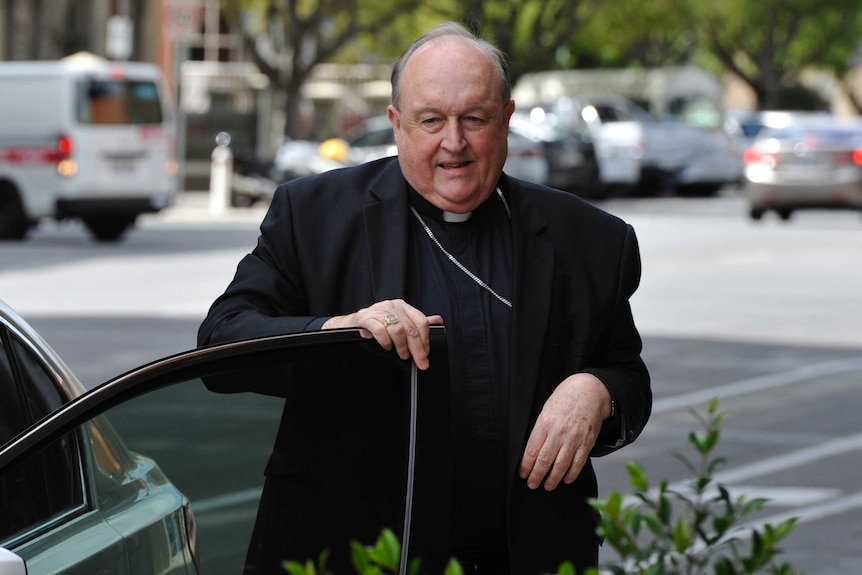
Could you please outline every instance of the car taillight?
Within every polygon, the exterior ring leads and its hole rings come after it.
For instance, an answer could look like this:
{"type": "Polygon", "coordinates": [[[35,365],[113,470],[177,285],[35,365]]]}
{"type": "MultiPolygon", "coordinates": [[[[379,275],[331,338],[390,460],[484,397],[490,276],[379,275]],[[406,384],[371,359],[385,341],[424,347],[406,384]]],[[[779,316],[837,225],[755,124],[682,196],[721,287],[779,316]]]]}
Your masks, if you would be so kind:
{"type": "Polygon", "coordinates": [[[758,164],[773,168],[780,162],[777,155],[755,148],[748,148],[743,155],[743,161],[745,165],[754,165],[758,164]]]}
{"type": "Polygon", "coordinates": [[[852,155],[852,159],[854,163],[858,166],[862,167],[862,148],[857,148],[853,151],[852,155]]]}
{"type": "Polygon", "coordinates": [[[62,136],[57,140],[56,149],[54,153],[54,161],[56,161],[57,171],[60,175],[68,177],[74,176],[78,170],[77,164],[72,158],[72,154],[74,150],[74,144],[72,138],[68,136],[62,136]]]}

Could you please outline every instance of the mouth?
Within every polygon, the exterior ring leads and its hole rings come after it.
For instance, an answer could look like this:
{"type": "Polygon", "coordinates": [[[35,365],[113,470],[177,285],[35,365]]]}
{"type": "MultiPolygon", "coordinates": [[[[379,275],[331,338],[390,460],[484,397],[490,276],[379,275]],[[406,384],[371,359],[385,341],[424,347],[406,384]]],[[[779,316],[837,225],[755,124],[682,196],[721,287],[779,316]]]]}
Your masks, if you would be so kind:
{"type": "Polygon", "coordinates": [[[455,169],[464,167],[470,164],[472,162],[464,161],[466,162],[448,163],[443,163],[439,164],[440,167],[446,169],[455,169]]]}

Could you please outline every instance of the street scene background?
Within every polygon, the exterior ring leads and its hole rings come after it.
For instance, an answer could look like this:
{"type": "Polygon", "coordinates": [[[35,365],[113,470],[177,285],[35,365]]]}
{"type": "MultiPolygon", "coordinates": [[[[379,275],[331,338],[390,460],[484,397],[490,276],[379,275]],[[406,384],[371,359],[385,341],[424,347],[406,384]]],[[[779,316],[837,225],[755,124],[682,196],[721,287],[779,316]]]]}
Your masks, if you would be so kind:
{"type": "MultiPolygon", "coordinates": [[[[666,478],[672,485],[690,476],[675,455],[694,456],[686,435],[700,427],[690,410],[704,413],[711,399],[719,398],[719,411],[727,413],[717,454],[728,459],[718,478],[737,494],[770,499],[758,520],[776,523],[791,516],[800,522],[784,546],[784,560],[814,575],[833,575],[862,572],[862,503],[860,453],[862,446],[862,393],[862,320],[859,312],[862,301],[862,220],[857,212],[800,212],[789,223],[768,217],[758,223],[747,218],[744,200],[730,188],[713,198],[618,199],[600,205],[634,225],[641,245],[644,277],[631,305],[644,339],[644,356],[652,372],[655,400],[652,418],[636,444],[596,461],[601,498],[614,491],[630,493],[626,463],[634,460],[645,467],[654,487],[666,478]]],[[[210,303],[226,286],[239,259],[253,247],[266,205],[230,209],[213,216],[204,192],[185,192],[171,210],[144,218],[122,243],[94,243],[79,223],[43,223],[25,243],[0,243],[0,295],[43,335],[88,388],[151,360],[195,347],[196,330],[210,303]]]]}

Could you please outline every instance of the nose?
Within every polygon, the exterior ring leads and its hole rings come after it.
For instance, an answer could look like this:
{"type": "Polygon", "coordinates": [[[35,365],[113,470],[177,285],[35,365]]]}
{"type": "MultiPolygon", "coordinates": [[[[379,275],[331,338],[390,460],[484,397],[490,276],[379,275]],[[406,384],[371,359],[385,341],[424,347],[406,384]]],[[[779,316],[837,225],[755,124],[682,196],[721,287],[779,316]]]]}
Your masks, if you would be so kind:
{"type": "Polygon", "coordinates": [[[464,136],[463,128],[457,118],[449,118],[447,121],[442,134],[443,139],[441,144],[447,151],[457,152],[463,149],[466,143],[464,136]]]}

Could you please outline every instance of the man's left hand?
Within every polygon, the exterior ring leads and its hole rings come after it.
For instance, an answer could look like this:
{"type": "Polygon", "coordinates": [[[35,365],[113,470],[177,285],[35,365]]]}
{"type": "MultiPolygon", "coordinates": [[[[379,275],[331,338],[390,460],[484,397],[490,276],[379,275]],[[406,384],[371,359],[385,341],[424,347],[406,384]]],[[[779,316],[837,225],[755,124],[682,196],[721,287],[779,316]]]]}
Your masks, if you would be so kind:
{"type": "Polygon", "coordinates": [[[520,478],[526,479],[529,489],[536,489],[544,482],[545,489],[549,491],[556,488],[562,479],[567,485],[575,481],[588,459],[597,439],[603,422],[611,413],[611,396],[604,384],[592,374],[579,373],[570,376],[560,383],[545,403],[528,440],[519,470],[520,478]]]}

